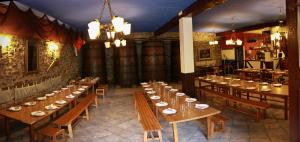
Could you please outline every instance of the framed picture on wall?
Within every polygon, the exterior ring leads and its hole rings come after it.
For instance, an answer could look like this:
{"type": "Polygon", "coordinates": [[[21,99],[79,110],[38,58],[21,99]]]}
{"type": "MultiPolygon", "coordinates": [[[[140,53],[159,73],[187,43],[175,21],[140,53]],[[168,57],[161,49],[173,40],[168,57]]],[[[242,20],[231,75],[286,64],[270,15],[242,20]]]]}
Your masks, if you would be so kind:
{"type": "Polygon", "coordinates": [[[209,48],[205,49],[198,49],[197,53],[198,55],[198,60],[207,60],[211,59],[211,49],[209,48]]]}

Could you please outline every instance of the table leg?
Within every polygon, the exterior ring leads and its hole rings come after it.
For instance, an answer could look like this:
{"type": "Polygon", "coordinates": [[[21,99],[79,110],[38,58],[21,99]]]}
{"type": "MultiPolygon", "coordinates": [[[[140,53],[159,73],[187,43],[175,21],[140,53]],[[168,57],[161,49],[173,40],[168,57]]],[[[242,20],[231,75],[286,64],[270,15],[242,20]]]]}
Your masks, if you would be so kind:
{"type": "Polygon", "coordinates": [[[209,140],[211,138],[212,132],[211,134],[212,130],[211,132],[212,129],[211,126],[212,128],[211,123],[211,117],[209,117],[211,116],[207,117],[207,139],[209,140]]]}
{"type": "Polygon", "coordinates": [[[34,130],[33,125],[29,125],[29,130],[30,138],[30,142],[34,142],[35,141],[34,132],[33,128],[34,130]]]}
{"type": "Polygon", "coordinates": [[[286,96],[284,99],[284,119],[287,120],[288,118],[288,99],[286,96]]]}
{"type": "Polygon", "coordinates": [[[179,142],[179,138],[177,126],[177,123],[173,123],[172,126],[173,130],[173,134],[174,142],[179,142]]]}
{"type": "Polygon", "coordinates": [[[4,128],[5,126],[5,132],[6,138],[7,140],[11,137],[10,136],[9,128],[10,130],[9,125],[9,118],[5,117],[5,118],[4,122],[5,120],[4,128]]]}

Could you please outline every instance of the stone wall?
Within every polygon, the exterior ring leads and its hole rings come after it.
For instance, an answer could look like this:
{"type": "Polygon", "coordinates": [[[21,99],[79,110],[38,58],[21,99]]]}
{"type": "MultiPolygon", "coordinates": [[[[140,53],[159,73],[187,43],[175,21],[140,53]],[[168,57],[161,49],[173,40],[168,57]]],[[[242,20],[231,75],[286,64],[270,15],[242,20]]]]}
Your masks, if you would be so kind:
{"type": "Polygon", "coordinates": [[[36,45],[39,50],[38,72],[29,74],[25,72],[25,51],[27,44],[27,40],[18,38],[16,37],[12,37],[11,45],[3,51],[2,56],[0,59],[0,88],[10,87],[20,83],[31,83],[38,82],[45,79],[56,76],[62,76],[62,83],[64,83],[71,78],[73,78],[79,74],[79,57],[75,57],[74,48],[70,45],[65,45],[61,44],[59,45],[60,51],[60,56],[53,66],[48,70],[48,68],[53,61],[52,56],[49,52],[45,41],[37,41],[36,45]]]}
{"type": "Polygon", "coordinates": [[[221,48],[218,46],[220,45],[213,46],[209,45],[209,41],[215,40],[216,39],[216,35],[212,33],[194,33],[193,37],[194,39],[194,50],[195,66],[219,66],[221,63],[221,48]],[[212,58],[201,60],[199,58],[199,50],[203,50],[201,49],[210,49],[211,57],[212,58]]]}

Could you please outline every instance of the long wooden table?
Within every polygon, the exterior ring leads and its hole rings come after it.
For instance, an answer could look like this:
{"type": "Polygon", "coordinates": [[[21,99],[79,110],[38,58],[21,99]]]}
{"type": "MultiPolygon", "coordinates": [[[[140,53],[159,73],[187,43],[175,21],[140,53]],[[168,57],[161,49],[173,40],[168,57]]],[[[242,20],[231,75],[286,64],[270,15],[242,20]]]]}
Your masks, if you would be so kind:
{"type": "Polygon", "coordinates": [[[281,76],[288,76],[288,70],[279,70],[265,69],[261,69],[245,68],[241,68],[243,69],[238,69],[237,72],[241,73],[239,74],[245,77],[250,75],[250,77],[253,76],[257,76],[261,73],[263,72],[268,73],[272,75],[272,79],[273,81],[280,77],[281,76]]]}
{"type": "MultiPolygon", "coordinates": [[[[36,105],[32,106],[24,106],[24,103],[20,104],[23,108],[21,110],[16,112],[5,109],[0,110],[0,115],[4,117],[5,117],[5,128],[7,139],[9,139],[9,119],[11,119],[19,121],[29,126],[30,140],[31,142],[35,140],[34,137],[34,125],[46,119],[50,116],[52,116],[63,108],[68,105],[71,105],[72,102],[75,102],[74,105],[76,105],[76,100],[83,92],[82,93],[78,95],[73,95],[76,97],[70,99],[66,98],[66,96],[77,90],[80,86],[74,86],[61,92],[51,97],[47,97],[47,99],[43,101],[32,100],[32,101],[36,101],[36,105]],[[54,102],[58,100],[64,100],[67,102],[64,104],[59,105],[58,104],[59,108],[54,110],[49,110],[45,109],[45,106],[56,103],[54,102]],[[42,111],[46,112],[46,115],[38,117],[30,115],[32,114],[30,113],[34,111],[42,111]]],[[[89,89],[91,87],[89,86],[85,91],[89,89]]]]}
{"type": "MultiPolygon", "coordinates": [[[[176,92],[170,93],[169,95],[166,93],[162,93],[166,90],[162,91],[159,91],[155,90],[159,92],[155,94],[161,96],[160,100],[156,100],[150,99],[154,106],[156,106],[156,109],[160,114],[168,123],[172,125],[174,141],[177,142],[179,141],[179,137],[178,132],[177,123],[180,123],[199,119],[206,118],[207,124],[207,137],[209,140],[211,136],[211,132],[210,129],[212,129],[210,123],[211,125],[211,117],[214,115],[221,113],[221,111],[211,107],[202,110],[195,108],[195,104],[200,102],[197,101],[192,103],[188,103],[184,100],[189,97],[187,96],[175,96],[176,92]],[[178,111],[174,114],[169,115],[164,113],[163,114],[163,110],[167,108],[172,108],[177,110],[178,111]],[[168,106],[162,107],[157,107],[155,104],[159,102],[161,100],[168,103],[168,106]]],[[[149,98],[151,97],[147,95],[145,95],[149,98]]]]}
{"type": "MultiPolygon", "coordinates": [[[[288,105],[289,97],[288,85],[283,85],[280,87],[274,87],[273,85],[269,84],[268,87],[272,90],[268,91],[262,91],[261,87],[262,85],[258,82],[248,82],[245,80],[235,80],[234,82],[232,78],[229,79],[225,77],[216,76],[214,77],[209,77],[207,76],[202,78],[197,78],[199,79],[200,87],[202,86],[201,82],[203,82],[216,86],[224,86],[235,90],[239,90],[247,93],[247,99],[249,99],[249,96],[248,96],[250,93],[257,94],[264,96],[269,96],[278,98],[283,99],[284,107],[284,119],[287,120],[288,118],[288,105]],[[255,89],[247,89],[247,85],[249,85],[255,87],[255,89]],[[239,84],[242,86],[235,86],[237,87],[232,86],[232,84],[239,84]],[[226,82],[226,84],[221,84],[221,82],[226,82]]],[[[262,101],[264,100],[259,100],[262,101]]]]}

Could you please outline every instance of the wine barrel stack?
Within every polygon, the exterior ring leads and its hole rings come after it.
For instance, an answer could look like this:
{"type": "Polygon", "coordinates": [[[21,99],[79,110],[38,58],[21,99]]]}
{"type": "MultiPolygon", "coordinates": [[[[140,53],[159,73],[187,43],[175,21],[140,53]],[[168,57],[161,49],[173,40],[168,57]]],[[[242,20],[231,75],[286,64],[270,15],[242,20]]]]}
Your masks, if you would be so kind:
{"type": "Polygon", "coordinates": [[[154,40],[148,40],[150,41],[146,41],[143,43],[142,52],[142,71],[143,81],[158,80],[165,80],[166,76],[165,57],[164,49],[162,41],[154,40]]]}
{"type": "Polygon", "coordinates": [[[82,71],[83,77],[91,76],[95,76],[100,77],[100,83],[106,83],[107,81],[106,71],[105,52],[105,48],[103,42],[93,41],[88,43],[87,43],[85,47],[82,48],[82,71]]]}
{"type": "Polygon", "coordinates": [[[171,80],[176,82],[180,80],[180,45],[179,41],[172,41],[171,46],[171,80]]]}
{"type": "Polygon", "coordinates": [[[127,46],[126,47],[116,48],[115,51],[115,60],[114,58],[115,66],[115,82],[122,87],[129,87],[137,84],[138,77],[137,68],[137,57],[136,50],[134,42],[127,42],[127,46]]]}

